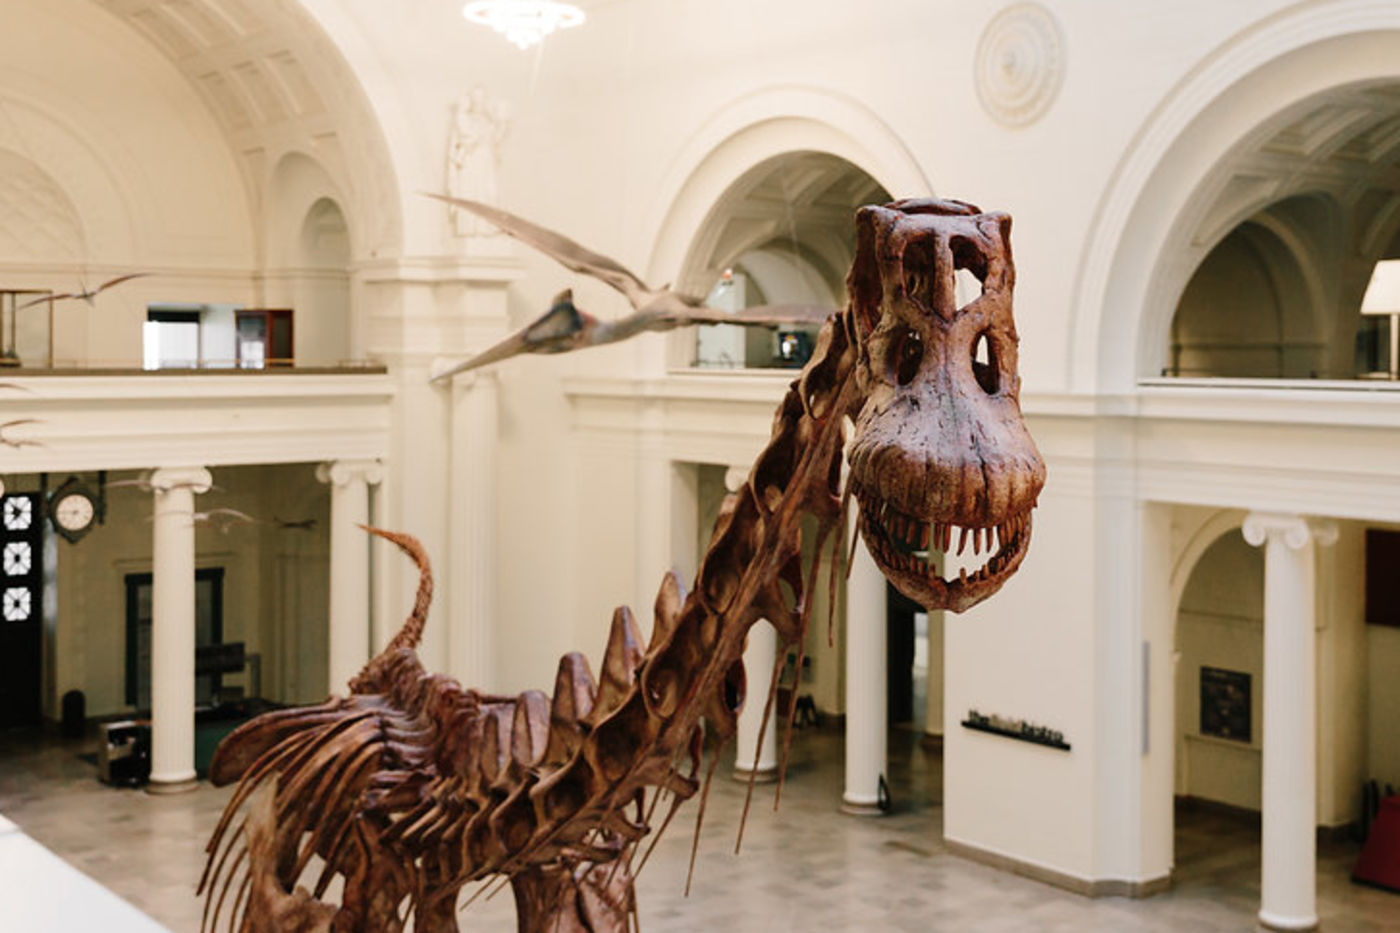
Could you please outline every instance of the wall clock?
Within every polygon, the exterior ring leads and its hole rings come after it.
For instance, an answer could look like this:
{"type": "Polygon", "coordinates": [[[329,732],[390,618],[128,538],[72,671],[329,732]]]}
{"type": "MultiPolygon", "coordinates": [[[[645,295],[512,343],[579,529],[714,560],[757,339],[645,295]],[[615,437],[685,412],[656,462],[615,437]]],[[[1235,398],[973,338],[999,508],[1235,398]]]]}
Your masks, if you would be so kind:
{"type": "Polygon", "coordinates": [[[75,477],[70,477],[50,495],[48,512],[51,523],[55,531],[70,542],[75,543],[90,531],[97,516],[96,499],[90,490],[75,477]]]}

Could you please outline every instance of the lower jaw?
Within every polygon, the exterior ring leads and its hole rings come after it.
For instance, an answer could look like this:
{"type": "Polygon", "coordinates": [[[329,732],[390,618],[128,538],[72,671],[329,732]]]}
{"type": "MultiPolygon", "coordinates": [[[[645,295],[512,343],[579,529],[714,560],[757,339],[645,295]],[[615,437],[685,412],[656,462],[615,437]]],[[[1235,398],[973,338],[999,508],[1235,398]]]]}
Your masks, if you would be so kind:
{"type": "Polygon", "coordinates": [[[861,532],[877,565],[885,576],[905,595],[931,610],[942,609],[961,612],[995,593],[1018,567],[1024,554],[1028,528],[991,555],[983,566],[970,573],[964,567],[954,579],[944,579],[933,562],[937,552],[930,550],[925,557],[896,545],[868,507],[862,504],[860,512],[861,532]]]}

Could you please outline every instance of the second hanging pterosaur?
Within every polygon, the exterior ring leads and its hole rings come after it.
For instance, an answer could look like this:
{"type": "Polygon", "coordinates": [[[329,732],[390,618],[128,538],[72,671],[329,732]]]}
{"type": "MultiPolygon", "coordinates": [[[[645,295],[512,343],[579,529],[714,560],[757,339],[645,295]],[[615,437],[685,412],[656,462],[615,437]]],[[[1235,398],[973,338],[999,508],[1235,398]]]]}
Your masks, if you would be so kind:
{"type": "Polygon", "coordinates": [[[730,313],[703,305],[703,300],[687,296],[668,288],[651,289],[628,269],[609,257],[594,252],[567,237],[498,208],[472,200],[431,194],[427,195],[480,216],[509,235],[549,255],[570,270],[597,278],[627,297],[635,312],[613,321],[600,320],[574,306],[571,289],[560,293],[543,316],[485,351],[434,376],[433,381],[445,380],[456,374],[525,353],[554,353],[622,341],[644,331],[664,331],[695,324],[731,324],[747,326],[818,325],[836,309],[802,305],[761,305],[730,313]]]}

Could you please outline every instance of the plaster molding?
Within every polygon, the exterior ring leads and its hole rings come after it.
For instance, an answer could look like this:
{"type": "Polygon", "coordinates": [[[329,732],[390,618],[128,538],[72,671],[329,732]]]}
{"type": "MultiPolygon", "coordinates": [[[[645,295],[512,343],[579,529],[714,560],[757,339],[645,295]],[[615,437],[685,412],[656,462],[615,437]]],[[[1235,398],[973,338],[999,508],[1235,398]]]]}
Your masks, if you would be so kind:
{"type": "Polygon", "coordinates": [[[724,478],[724,484],[727,491],[732,493],[738,491],[744,484],[748,478],[752,466],[746,464],[729,466],[726,470],[724,478]]]}
{"type": "Polygon", "coordinates": [[[376,285],[395,284],[429,285],[460,284],[506,287],[523,276],[525,269],[524,262],[513,256],[474,256],[448,255],[444,256],[409,256],[367,260],[356,263],[351,267],[353,277],[366,284],[376,285]]]}
{"type": "Polygon", "coordinates": [[[342,489],[353,482],[361,482],[370,485],[377,485],[383,480],[384,474],[382,463],[378,460],[339,460],[320,463],[316,469],[316,477],[318,481],[342,489]]]}
{"type": "Polygon", "coordinates": [[[6,472],[76,472],[101,469],[145,469],[156,463],[195,463],[209,466],[322,461],[328,459],[371,459],[387,457],[395,386],[384,373],[248,373],[62,375],[14,376],[6,379],[25,388],[23,415],[37,419],[35,436],[44,446],[27,446],[7,452],[6,472]]]}
{"type": "Polygon", "coordinates": [[[1265,512],[1251,512],[1245,518],[1242,525],[1242,532],[1245,539],[1251,546],[1258,547],[1270,540],[1277,540],[1294,550],[1301,549],[1311,541],[1320,546],[1329,546],[1335,543],[1339,533],[1336,523],[1329,520],[1310,519],[1296,514],[1265,512]]]}
{"type": "Polygon", "coordinates": [[[998,122],[1009,128],[1021,128],[1036,122],[1053,104],[1064,81],[1065,67],[1065,42],[1058,21],[1047,8],[1037,3],[1018,3],[1004,9],[989,22],[979,41],[974,68],[976,89],[984,110],[998,122]]]}
{"type": "Polygon", "coordinates": [[[146,484],[157,493],[166,493],[178,488],[188,488],[195,494],[202,494],[208,492],[213,484],[212,476],[209,470],[203,467],[189,466],[178,466],[176,467],[161,467],[149,473],[145,478],[146,484]]]}

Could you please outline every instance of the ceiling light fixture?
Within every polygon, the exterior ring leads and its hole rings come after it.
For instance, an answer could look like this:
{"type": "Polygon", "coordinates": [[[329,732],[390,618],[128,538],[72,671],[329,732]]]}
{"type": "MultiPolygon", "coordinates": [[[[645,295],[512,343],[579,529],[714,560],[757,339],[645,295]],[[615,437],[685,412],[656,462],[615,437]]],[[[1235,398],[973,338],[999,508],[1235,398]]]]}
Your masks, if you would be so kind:
{"type": "Polygon", "coordinates": [[[584,11],[574,5],[553,0],[472,0],[463,9],[463,15],[469,22],[490,27],[523,50],[537,43],[556,30],[580,25],[585,19],[584,11]]]}

